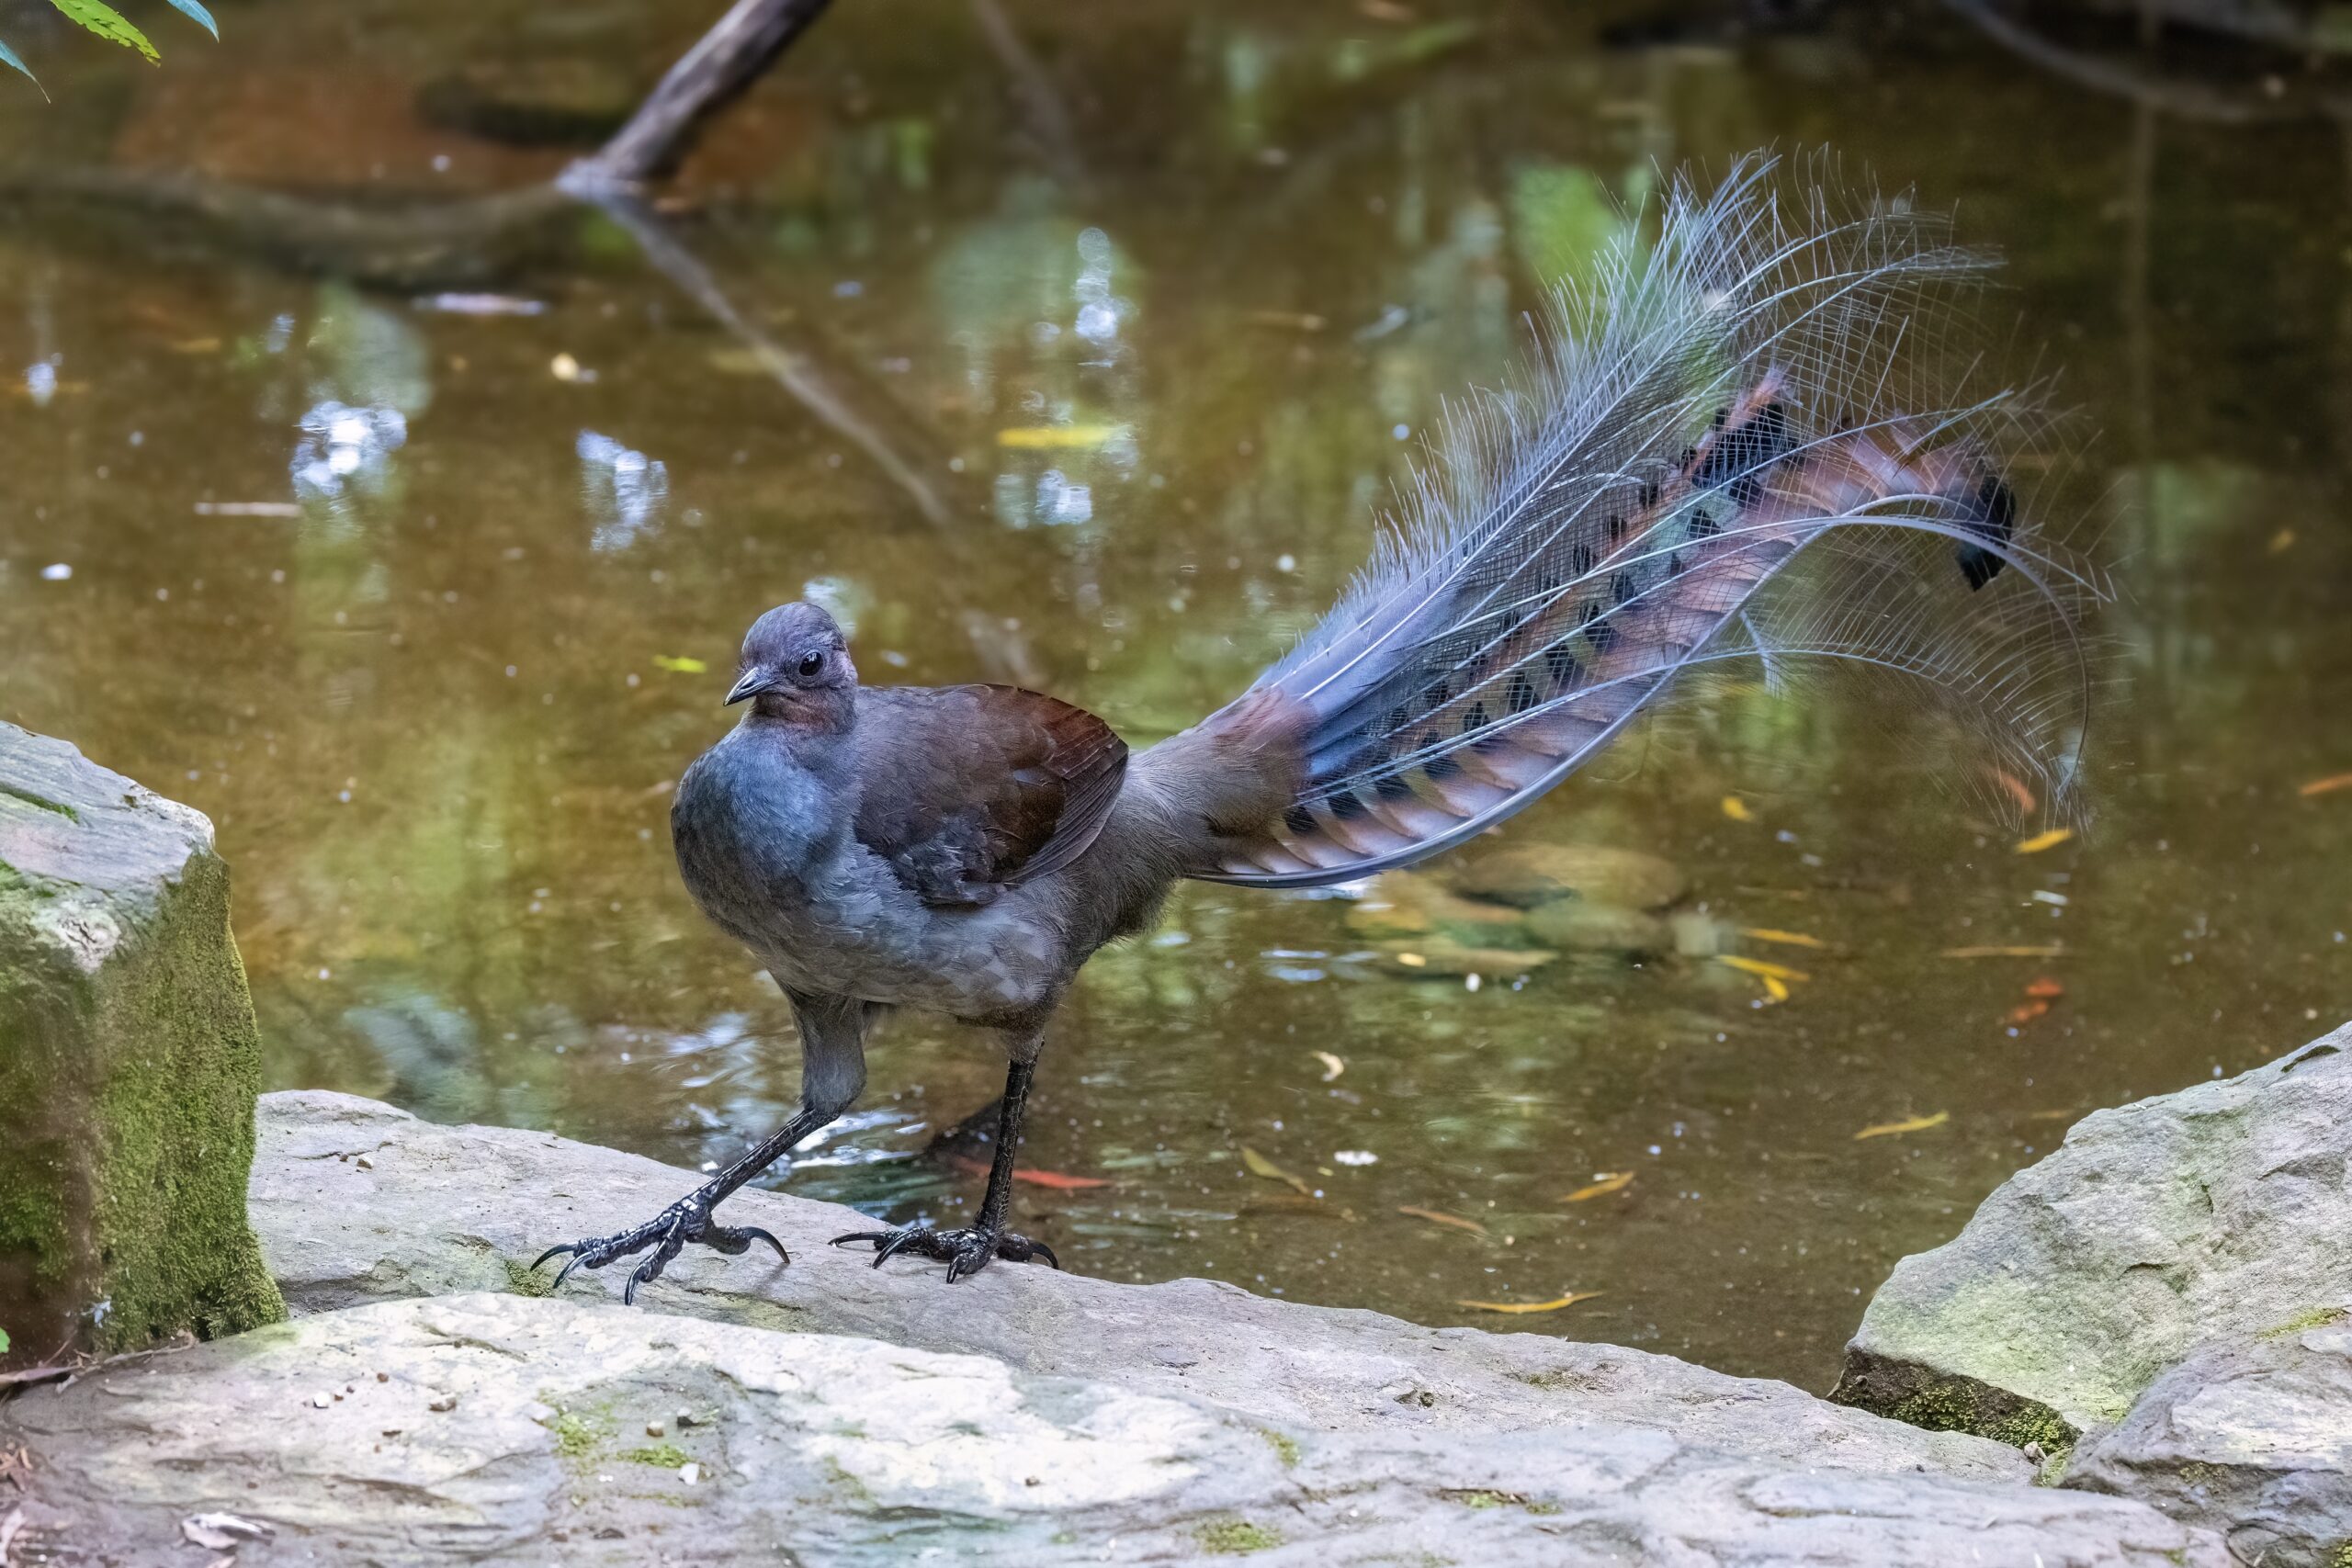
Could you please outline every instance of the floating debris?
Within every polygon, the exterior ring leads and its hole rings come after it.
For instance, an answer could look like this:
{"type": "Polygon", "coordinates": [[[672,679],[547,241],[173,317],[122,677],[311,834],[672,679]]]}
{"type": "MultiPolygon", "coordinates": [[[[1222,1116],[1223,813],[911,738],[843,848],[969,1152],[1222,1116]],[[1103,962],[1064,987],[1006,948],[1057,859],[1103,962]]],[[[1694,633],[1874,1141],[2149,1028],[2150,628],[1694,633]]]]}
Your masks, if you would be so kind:
{"type": "Polygon", "coordinates": [[[1061,425],[1000,429],[997,439],[1000,446],[1010,449],[1035,450],[1087,449],[1102,446],[1127,434],[1130,427],[1123,424],[1061,425]]]}
{"type": "Polygon", "coordinates": [[[2073,829],[2062,827],[2052,829],[2018,841],[2015,847],[2015,852],[2021,854],[2038,853],[2071,840],[2075,835],[2073,829]]]}
{"type": "Polygon", "coordinates": [[[1943,1124],[1950,1120],[1950,1111],[1939,1111],[1931,1115],[1912,1117],[1894,1122],[1868,1126],[1854,1134],[1855,1141],[1907,1134],[1929,1129],[1943,1124]]]}
{"type": "Polygon", "coordinates": [[[1595,1179],[1589,1184],[1563,1196],[1560,1201],[1566,1202],[1579,1202],[1622,1191],[1634,1180],[1635,1172],[1630,1171],[1595,1173],[1595,1179]]]}
{"type": "Polygon", "coordinates": [[[1309,1054],[1325,1067],[1322,1081],[1329,1082],[1335,1081],[1344,1073],[1346,1066],[1344,1060],[1333,1053],[1318,1050],[1309,1054]]]}
{"type": "Polygon", "coordinates": [[[2298,793],[2301,796],[2308,798],[2346,788],[2352,788],[2352,772],[2315,780],[2300,786],[2298,793]]]}
{"type": "Polygon", "coordinates": [[[1950,959],[1973,959],[2012,957],[2035,958],[2056,958],[2067,955],[2067,950],[2061,944],[2043,945],[2007,945],[1964,946],[1942,950],[1939,956],[1950,959]]]}
{"type": "Polygon", "coordinates": [[[1417,1206],[1400,1206],[1396,1212],[1402,1214],[1473,1234],[1483,1238],[1488,1235],[1487,1228],[1477,1221],[1417,1206]]]}
{"type": "Polygon", "coordinates": [[[1753,813],[1745,801],[1736,795],[1726,795],[1722,798],[1721,808],[1724,817],[1735,821],[1749,822],[1754,820],[1753,813]]]}
{"type": "Polygon", "coordinates": [[[1740,935],[1759,942],[1819,950],[1828,950],[1829,944],[1822,940],[1806,934],[1770,928],[1738,928],[1740,935]]]}
{"type": "Polygon", "coordinates": [[[1305,1180],[1282,1168],[1252,1148],[1243,1145],[1239,1150],[1246,1168],[1254,1176],[1287,1184],[1303,1196],[1312,1199],[1319,1196],[1305,1180]]]}
{"type": "Polygon", "coordinates": [[[1547,1313],[1560,1310],[1580,1302],[1597,1297],[1602,1293],[1598,1291],[1569,1293],[1549,1301],[1537,1303],[1500,1303],[1474,1300],[1461,1300],[1457,1304],[1469,1309],[1500,1314],[1521,1314],[1547,1313]]]}
{"type": "Polygon", "coordinates": [[[299,503],[283,502],[197,502],[193,508],[196,514],[209,516],[288,518],[299,517],[302,513],[299,503]]]}
{"type": "Polygon", "coordinates": [[[1714,961],[1727,967],[1767,980],[1804,982],[1812,978],[1809,973],[1768,961],[1735,954],[1718,954],[1714,961]]]}
{"type": "Polygon", "coordinates": [[[548,308],[544,300],[485,292],[453,292],[419,297],[413,302],[416,309],[444,313],[477,317],[529,317],[543,314],[548,308]]]}
{"type": "Polygon", "coordinates": [[[707,672],[708,665],[703,660],[688,656],[654,655],[651,660],[654,665],[666,672],[686,674],[701,674],[707,672]]]}
{"type": "Polygon", "coordinates": [[[1331,1157],[1336,1164],[1348,1167],[1366,1167],[1378,1163],[1379,1156],[1374,1151],[1356,1149],[1336,1150],[1331,1157]]]}

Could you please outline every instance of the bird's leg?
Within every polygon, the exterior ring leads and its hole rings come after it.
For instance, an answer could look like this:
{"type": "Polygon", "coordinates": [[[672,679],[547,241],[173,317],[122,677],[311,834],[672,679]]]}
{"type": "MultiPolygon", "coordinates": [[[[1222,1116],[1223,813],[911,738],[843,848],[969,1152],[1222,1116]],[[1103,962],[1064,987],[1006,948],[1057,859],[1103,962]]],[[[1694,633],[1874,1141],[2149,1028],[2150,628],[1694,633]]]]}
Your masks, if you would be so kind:
{"type": "Polygon", "coordinates": [[[833,1246],[865,1241],[875,1247],[874,1267],[899,1252],[912,1252],[946,1262],[949,1282],[979,1271],[994,1258],[1024,1262],[1039,1258],[1058,1269],[1057,1258],[1046,1245],[1004,1229],[1024,1103],[1034,1071],[1034,1042],[1027,1059],[1018,1054],[1010,1066],[989,1177],[977,1225],[942,1232],[920,1224],[886,1231],[854,1233],[834,1238],[833,1246]]]}
{"type": "Polygon", "coordinates": [[[555,1256],[571,1255],[554,1282],[558,1288],[575,1267],[596,1269],[618,1258],[653,1249],[633,1270],[624,1291],[624,1303],[632,1303],[636,1288],[659,1277],[688,1243],[700,1243],[728,1256],[741,1256],[755,1240],[767,1242],[787,1264],[789,1256],[775,1236],[758,1227],[727,1227],[711,1223],[718,1204],[803,1140],[837,1118],[854,1100],[864,1083],[863,1036],[873,1010],[856,999],[791,996],[803,1049],[803,1093],[800,1106],[787,1122],[705,1183],[644,1224],[608,1235],[551,1247],[532,1263],[535,1269],[555,1256]]]}
{"type": "Polygon", "coordinates": [[[574,1268],[596,1269],[616,1259],[652,1247],[653,1251],[634,1269],[624,1290],[624,1303],[632,1303],[637,1286],[655,1279],[688,1243],[701,1243],[730,1257],[744,1253],[754,1239],[766,1241],[787,1264],[790,1256],[774,1235],[757,1227],[730,1228],[711,1224],[711,1214],[717,1204],[805,1138],[833,1119],[834,1114],[804,1104],[786,1125],[698,1188],[644,1224],[609,1235],[550,1247],[532,1263],[534,1269],[553,1257],[570,1254],[551,1290],[560,1287],[574,1268]]]}

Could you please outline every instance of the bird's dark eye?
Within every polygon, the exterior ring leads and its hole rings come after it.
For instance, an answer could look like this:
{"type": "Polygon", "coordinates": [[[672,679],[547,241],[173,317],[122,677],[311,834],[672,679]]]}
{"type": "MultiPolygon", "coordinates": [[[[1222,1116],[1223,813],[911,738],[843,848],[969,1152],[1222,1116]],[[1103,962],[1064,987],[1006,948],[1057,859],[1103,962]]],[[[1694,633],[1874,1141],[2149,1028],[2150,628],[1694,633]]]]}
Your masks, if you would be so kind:
{"type": "Polygon", "coordinates": [[[822,654],[813,652],[804,656],[798,665],[798,675],[803,679],[813,679],[823,668],[824,660],[822,654]]]}

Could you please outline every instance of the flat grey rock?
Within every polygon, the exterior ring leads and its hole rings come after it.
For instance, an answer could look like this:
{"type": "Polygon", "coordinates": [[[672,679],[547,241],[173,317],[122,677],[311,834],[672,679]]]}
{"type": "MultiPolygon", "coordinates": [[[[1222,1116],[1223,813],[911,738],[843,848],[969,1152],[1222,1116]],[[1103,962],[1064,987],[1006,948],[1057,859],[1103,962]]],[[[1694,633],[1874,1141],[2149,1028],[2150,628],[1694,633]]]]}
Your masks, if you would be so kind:
{"type": "Polygon", "coordinates": [[[356,1306],[177,1352],[114,1362],[67,1386],[30,1388],[0,1409],[0,1447],[23,1443],[38,1459],[23,1490],[26,1559],[103,1562],[206,1562],[183,1541],[208,1532],[237,1543],[240,1563],[790,1563],[805,1568],[1213,1561],[1242,1556],[1281,1566],[1446,1562],[1507,1568],[1604,1563],[1860,1568],[1952,1563],[2225,1568],[2219,1540],[2125,1499],[1938,1477],[1800,1469],[1720,1455],[1657,1429],[1595,1422],[1480,1435],[1427,1427],[1326,1432],[1266,1422],[1176,1393],[1015,1370],[989,1358],[681,1318],[596,1302],[470,1294],[356,1306]]]}
{"type": "Polygon", "coordinates": [[[2352,1025],[2261,1068],[2086,1117],[2050,1156],[1997,1188],[1951,1244],[1903,1260],[1867,1308],[1835,1397],[1924,1424],[2059,1440],[2120,1421],[2158,1376],[2210,1344],[2240,1343],[2352,1301],[2352,1025]]]}
{"type": "Polygon", "coordinates": [[[2244,1340],[2209,1343],[2156,1379],[2120,1423],[2079,1445],[2065,1470],[2063,1484],[2147,1499],[2174,1517],[2220,1529],[2238,1560],[2267,1568],[2340,1568],[2352,1538],[2352,1319],[2339,1308],[2244,1340]]]}
{"type": "MultiPolygon", "coordinates": [[[[773,1230],[793,1255],[786,1267],[763,1249],[732,1259],[692,1247],[638,1298],[650,1311],[774,1328],[865,1336],[919,1349],[991,1356],[1022,1373],[1105,1381],[1135,1393],[1195,1399],[1284,1429],[1330,1432],[1484,1433],[1601,1421],[1670,1435],[1678,1443],[1782,1467],[2022,1482],[2032,1469],[2013,1449],[1960,1433],[1932,1433],[1829,1404],[1781,1382],[1730,1377],[1657,1354],[1531,1335],[1425,1328],[1371,1312],[1323,1308],[1257,1297],[1229,1284],[1192,1280],[1140,1287],[1006,1263],[950,1287],[936,1266],[910,1260],[874,1270],[860,1253],[829,1247],[829,1238],[872,1223],[847,1208],[750,1190],[729,1201],[721,1218],[773,1230]]],[[[296,1312],[315,1312],[403,1297],[546,1289],[526,1267],[547,1246],[642,1220],[698,1183],[695,1174],[537,1132],[431,1124],[381,1103],[320,1091],[264,1096],[249,1210],[272,1269],[296,1312]]],[[[567,1281],[565,1300],[616,1302],[627,1269],[619,1265],[567,1281]]]]}

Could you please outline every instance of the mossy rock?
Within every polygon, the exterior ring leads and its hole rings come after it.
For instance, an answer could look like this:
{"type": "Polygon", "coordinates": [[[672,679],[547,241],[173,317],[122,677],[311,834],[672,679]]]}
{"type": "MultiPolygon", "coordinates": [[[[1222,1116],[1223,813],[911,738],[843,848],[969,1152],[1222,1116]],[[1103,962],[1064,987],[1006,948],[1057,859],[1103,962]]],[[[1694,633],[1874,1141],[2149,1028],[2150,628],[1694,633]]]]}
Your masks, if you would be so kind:
{"type": "Polygon", "coordinates": [[[0,1320],[17,1364],[68,1349],[119,1352],[190,1332],[206,1337],[239,1331],[285,1315],[245,1214],[260,1051],[245,976],[229,929],[229,877],[205,818],[88,761],[68,744],[0,724],[0,1320]]]}
{"type": "Polygon", "coordinates": [[[1345,920],[1351,931],[1372,942],[1441,937],[1464,946],[1486,948],[1530,948],[1539,945],[1528,932],[1525,912],[1516,908],[1457,897],[1430,876],[1408,871],[1392,871],[1377,876],[1350,908],[1345,920]]]}
{"type": "Polygon", "coordinates": [[[1453,892],[1464,897],[1529,909],[1567,897],[1637,910],[1655,910],[1674,903],[1687,892],[1688,881],[1675,864],[1647,852],[1608,846],[1524,843],[1487,852],[1451,870],[1447,880],[1453,892]]]}
{"type": "Polygon", "coordinates": [[[1663,919],[1638,909],[1577,899],[1566,899],[1541,905],[1527,915],[1527,927],[1541,945],[1568,952],[1623,953],[1630,956],[1664,953],[1676,950],[1674,930],[1663,919]]]}

